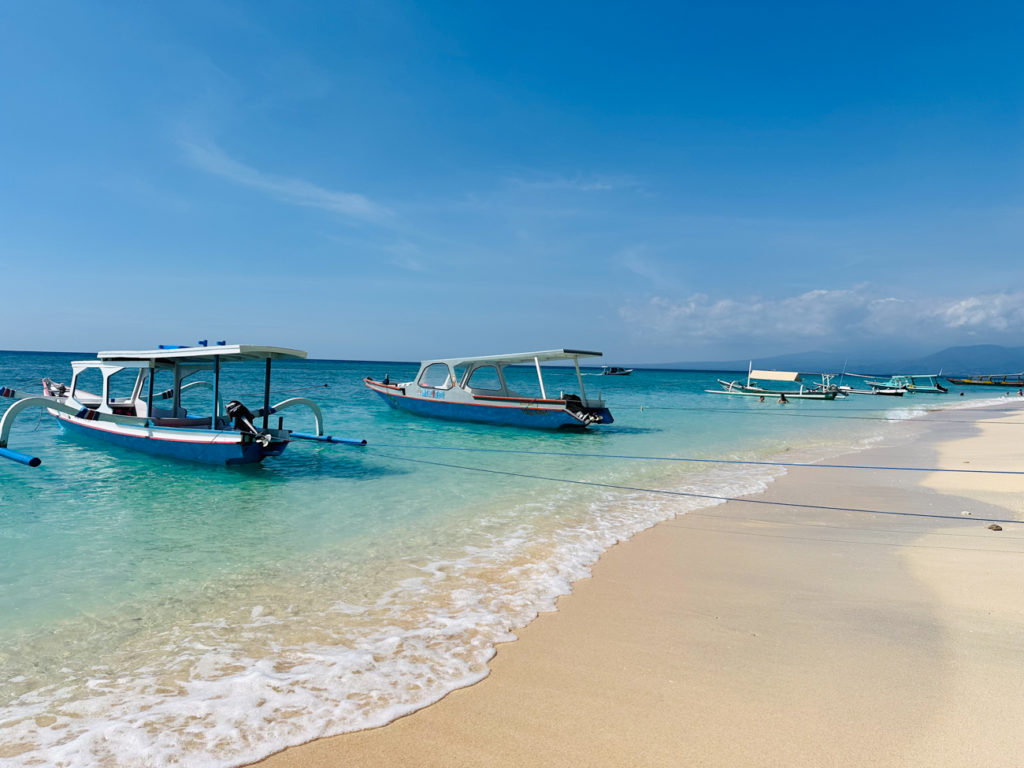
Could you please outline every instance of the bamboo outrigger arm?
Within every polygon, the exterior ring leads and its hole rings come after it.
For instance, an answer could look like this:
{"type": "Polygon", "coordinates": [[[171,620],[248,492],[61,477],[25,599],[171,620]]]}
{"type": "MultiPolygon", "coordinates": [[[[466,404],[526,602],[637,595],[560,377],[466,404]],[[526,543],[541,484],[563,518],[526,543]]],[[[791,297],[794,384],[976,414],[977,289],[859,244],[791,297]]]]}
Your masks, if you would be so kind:
{"type": "Polygon", "coordinates": [[[323,435],[323,420],[322,413],[318,405],[313,401],[306,398],[297,397],[287,399],[270,407],[268,412],[261,409],[254,414],[258,417],[273,414],[285,409],[297,406],[306,406],[312,411],[315,422],[316,435],[323,435]]]}
{"type": "MultiPolygon", "coordinates": [[[[313,412],[315,423],[315,434],[299,432],[291,432],[290,437],[293,439],[304,440],[360,446],[366,446],[366,439],[344,438],[324,435],[322,414],[318,405],[313,401],[306,398],[290,398],[275,405],[270,408],[268,415],[295,406],[307,406],[313,412]]],[[[264,415],[262,408],[256,415],[260,416],[264,415]]]]}
{"type": "MultiPolygon", "coordinates": [[[[35,468],[41,464],[41,459],[8,449],[9,435],[15,419],[20,412],[26,409],[36,407],[57,410],[73,415],[77,414],[80,409],[59,403],[50,398],[39,396],[24,396],[9,407],[0,419],[0,456],[35,468]]],[[[4,392],[14,392],[5,388],[4,392]]],[[[16,396],[23,393],[16,393],[12,396],[16,396]]]]}
{"type": "Polygon", "coordinates": [[[50,397],[31,395],[4,387],[0,387],[0,395],[19,399],[8,408],[0,419],[0,456],[33,467],[39,466],[42,462],[39,458],[26,455],[8,448],[9,435],[14,422],[19,413],[29,408],[37,407],[61,412],[74,416],[83,417],[92,420],[147,426],[151,421],[146,418],[103,413],[77,405],[68,405],[50,397]]]}

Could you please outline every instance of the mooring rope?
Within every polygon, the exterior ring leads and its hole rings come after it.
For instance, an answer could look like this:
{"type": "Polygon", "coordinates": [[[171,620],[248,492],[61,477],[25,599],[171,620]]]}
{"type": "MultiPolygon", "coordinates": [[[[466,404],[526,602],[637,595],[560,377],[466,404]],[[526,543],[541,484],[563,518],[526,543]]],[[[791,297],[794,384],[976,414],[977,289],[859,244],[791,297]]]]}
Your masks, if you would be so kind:
{"type": "MultiPolygon", "coordinates": [[[[294,388],[281,390],[277,389],[272,390],[275,397],[284,394],[290,394],[300,392],[305,392],[317,389],[330,387],[327,382],[322,384],[310,385],[303,387],[294,388]]],[[[261,390],[260,392],[239,393],[237,397],[262,397],[264,393],[261,390]]]]}
{"type": "MultiPolygon", "coordinates": [[[[706,413],[732,413],[749,415],[846,420],[862,420],[895,422],[908,421],[908,418],[887,415],[869,416],[858,416],[829,413],[809,413],[791,409],[740,409],[695,407],[691,408],[675,406],[619,405],[618,410],[637,408],[641,410],[670,410],[687,411],[693,414],[706,413]]],[[[991,424],[1024,425],[1024,422],[977,419],[945,419],[931,418],[928,423],[943,423],[972,424],[976,423],[991,424]]],[[[915,411],[923,414],[941,411],[948,412],[949,409],[929,409],[919,406],[904,406],[900,408],[892,408],[891,411],[915,411]]],[[[1020,409],[986,409],[986,411],[995,411],[1009,413],[1020,409]]],[[[870,412],[875,409],[847,409],[870,412]]]]}
{"type": "Polygon", "coordinates": [[[385,443],[370,443],[370,448],[378,448],[412,450],[428,450],[458,452],[512,454],[582,458],[594,458],[716,464],[730,464],[789,467],[895,471],[941,473],[983,474],[1004,475],[1024,475],[1023,470],[1004,470],[868,465],[752,460],[713,458],[677,457],[571,452],[454,446],[440,446],[385,443]]]}
{"type": "Polygon", "coordinates": [[[1012,524],[1020,521],[1004,519],[976,517],[964,517],[916,512],[909,512],[788,502],[756,498],[734,497],[723,495],[649,488],[524,473],[411,458],[384,453],[379,453],[384,458],[431,466],[504,476],[583,486],[689,498],[696,498],[716,501],[754,504],[766,506],[829,511],[837,511],[902,517],[1012,524]]]}
{"type": "MultiPolygon", "coordinates": [[[[667,520],[660,524],[670,527],[706,532],[734,535],[799,541],[844,544],[855,544],[861,546],[876,546],[887,547],[952,551],[979,552],[987,554],[1006,554],[1019,555],[1024,554],[1024,550],[1004,549],[911,543],[901,542],[856,540],[852,539],[795,536],[787,534],[753,531],[696,526],[667,520]]],[[[896,533],[896,530],[889,530],[885,533],[896,533]]],[[[791,525],[791,521],[785,521],[785,525],[791,525]]],[[[1012,537],[1001,537],[1002,541],[1012,537]]],[[[913,535],[921,535],[918,531],[913,535]]]]}

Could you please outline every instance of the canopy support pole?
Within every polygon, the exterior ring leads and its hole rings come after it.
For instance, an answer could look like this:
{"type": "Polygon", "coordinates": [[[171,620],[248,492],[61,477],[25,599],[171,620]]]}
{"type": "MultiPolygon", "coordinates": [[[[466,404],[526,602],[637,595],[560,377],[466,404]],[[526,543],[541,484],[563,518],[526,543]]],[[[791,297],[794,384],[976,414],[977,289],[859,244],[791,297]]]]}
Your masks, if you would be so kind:
{"type": "Polygon", "coordinates": [[[263,416],[263,430],[266,431],[269,427],[270,405],[271,362],[271,358],[266,358],[265,373],[265,382],[263,416]]]}
{"type": "Polygon", "coordinates": [[[174,364],[173,377],[174,380],[173,385],[174,391],[172,405],[174,418],[180,417],[181,401],[180,380],[180,366],[177,360],[174,364]]]}
{"type": "Polygon", "coordinates": [[[220,355],[214,355],[214,375],[213,398],[213,415],[211,418],[211,430],[215,430],[218,415],[219,393],[220,363],[220,355]]]}
{"type": "Polygon", "coordinates": [[[582,401],[586,402],[586,396],[583,382],[579,365],[578,358],[574,357],[573,360],[576,373],[580,389],[580,395],[582,401]]]}
{"type": "Polygon", "coordinates": [[[148,386],[147,411],[147,418],[152,418],[153,410],[154,387],[154,383],[156,368],[155,360],[152,360],[148,373],[149,377],[148,386]]]}
{"type": "Polygon", "coordinates": [[[547,397],[545,389],[538,357],[534,357],[535,365],[538,377],[538,380],[541,392],[542,399],[547,399],[547,397]]]}

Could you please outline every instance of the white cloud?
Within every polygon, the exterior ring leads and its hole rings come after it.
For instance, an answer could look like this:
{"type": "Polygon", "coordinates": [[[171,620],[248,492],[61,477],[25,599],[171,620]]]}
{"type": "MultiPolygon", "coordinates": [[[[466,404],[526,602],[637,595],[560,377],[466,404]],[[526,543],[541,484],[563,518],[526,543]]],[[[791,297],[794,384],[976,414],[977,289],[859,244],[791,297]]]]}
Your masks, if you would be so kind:
{"type": "Polygon", "coordinates": [[[603,192],[626,188],[631,188],[640,186],[639,182],[634,178],[628,176],[580,175],[570,177],[548,174],[539,174],[534,178],[513,177],[508,181],[513,185],[520,188],[531,190],[560,190],[580,192],[603,192]]]}
{"type": "Polygon", "coordinates": [[[235,160],[214,144],[182,141],[181,145],[189,162],[201,170],[226,179],[236,184],[260,190],[278,199],[291,204],[323,209],[349,217],[373,222],[388,218],[393,214],[389,209],[372,201],[360,194],[335,191],[318,186],[303,180],[267,174],[235,160]]]}
{"type": "Polygon", "coordinates": [[[713,299],[704,294],[694,294],[682,299],[654,297],[643,304],[620,307],[620,316],[637,334],[650,336],[656,342],[717,342],[737,340],[775,340],[802,341],[877,338],[909,339],[944,335],[950,338],[984,337],[1006,333],[1024,325],[1024,291],[999,293],[952,299],[904,299],[882,295],[866,284],[839,290],[814,290],[788,297],[769,299],[755,296],[741,299],[713,299]]]}
{"type": "Polygon", "coordinates": [[[995,294],[979,297],[971,297],[954,302],[942,308],[940,315],[943,322],[950,328],[984,331],[990,330],[1001,331],[1008,331],[1021,328],[1024,323],[1024,303],[1021,298],[1024,293],[1011,293],[995,294]]]}
{"type": "Polygon", "coordinates": [[[658,263],[647,256],[643,246],[632,246],[621,250],[612,259],[613,263],[634,274],[644,278],[657,286],[666,282],[663,269],[658,263]]]}

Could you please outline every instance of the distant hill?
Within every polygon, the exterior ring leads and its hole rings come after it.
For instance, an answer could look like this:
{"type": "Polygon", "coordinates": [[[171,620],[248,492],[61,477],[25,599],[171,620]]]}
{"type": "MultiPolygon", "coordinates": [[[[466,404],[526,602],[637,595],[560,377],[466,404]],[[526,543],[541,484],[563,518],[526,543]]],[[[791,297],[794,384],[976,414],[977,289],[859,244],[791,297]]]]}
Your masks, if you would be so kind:
{"type": "MultiPolygon", "coordinates": [[[[881,357],[851,356],[827,351],[812,351],[752,359],[755,368],[812,372],[839,372],[843,370],[860,373],[936,373],[941,370],[944,374],[957,375],[1015,373],[1024,371],[1024,347],[1007,347],[996,345],[974,345],[951,347],[923,357],[881,357]]],[[[639,368],[733,371],[746,371],[751,360],[733,360],[729,361],[696,361],[632,366],[639,368]]]]}
{"type": "Polygon", "coordinates": [[[914,367],[916,372],[927,372],[940,370],[951,375],[1016,373],[1024,372],[1024,347],[1006,347],[995,345],[976,345],[968,346],[951,347],[928,356],[914,360],[908,361],[908,370],[914,367]]]}

